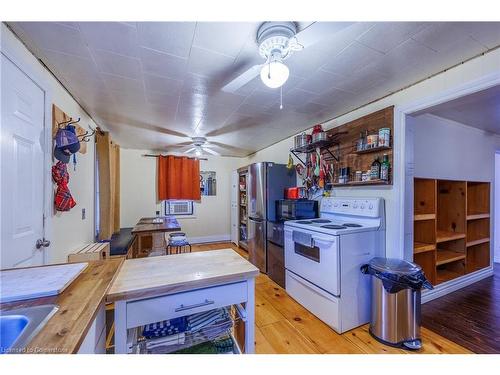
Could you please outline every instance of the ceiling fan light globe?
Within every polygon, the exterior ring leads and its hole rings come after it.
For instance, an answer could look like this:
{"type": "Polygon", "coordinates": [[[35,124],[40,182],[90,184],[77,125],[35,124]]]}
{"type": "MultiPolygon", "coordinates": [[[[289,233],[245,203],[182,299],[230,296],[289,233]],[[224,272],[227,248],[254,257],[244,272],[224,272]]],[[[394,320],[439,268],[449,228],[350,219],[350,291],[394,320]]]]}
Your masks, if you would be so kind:
{"type": "Polygon", "coordinates": [[[201,156],[202,155],[202,151],[200,149],[196,149],[195,151],[195,155],[197,156],[201,156]]]}
{"type": "Polygon", "coordinates": [[[262,81],[267,87],[272,88],[278,88],[282,86],[287,80],[289,76],[289,70],[287,66],[282,62],[278,60],[274,60],[263,66],[261,70],[260,75],[262,81]]]}

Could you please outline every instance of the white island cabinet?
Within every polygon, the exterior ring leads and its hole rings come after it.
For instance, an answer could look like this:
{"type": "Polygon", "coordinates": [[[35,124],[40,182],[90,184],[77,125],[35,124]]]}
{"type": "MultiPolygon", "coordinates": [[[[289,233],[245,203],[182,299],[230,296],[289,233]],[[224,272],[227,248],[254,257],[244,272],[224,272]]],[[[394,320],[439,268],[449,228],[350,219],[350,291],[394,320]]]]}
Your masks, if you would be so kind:
{"type": "MultiPolygon", "coordinates": [[[[230,329],[225,326],[233,341],[237,352],[254,353],[254,345],[255,277],[260,273],[257,268],[231,249],[211,251],[126,260],[108,293],[107,300],[115,303],[115,353],[143,352],[137,350],[139,337],[143,327],[149,324],[211,311],[222,309],[231,317],[230,329]]],[[[187,331],[182,336],[184,347],[202,340],[195,333],[187,331]]]]}

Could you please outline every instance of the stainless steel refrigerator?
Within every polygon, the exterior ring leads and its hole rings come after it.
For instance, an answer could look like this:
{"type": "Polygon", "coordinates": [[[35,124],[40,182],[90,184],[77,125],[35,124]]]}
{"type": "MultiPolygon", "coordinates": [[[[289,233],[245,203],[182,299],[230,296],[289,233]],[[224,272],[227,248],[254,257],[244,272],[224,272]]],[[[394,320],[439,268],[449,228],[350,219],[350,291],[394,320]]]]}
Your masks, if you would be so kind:
{"type": "Polygon", "coordinates": [[[285,165],[268,162],[262,162],[249,165],[248,170],[247,193],[248,215],[248,245],[249,261],[261,270],[260,271],[266,274],[267,270],[266,258],[267,252],[267,236],[266,234],[268,221],[275,221],[276,217],[276,200],[283,199],[285,189],[291,187],[296,186],[296,175],[294,169],[289,170],[285,165]]]}

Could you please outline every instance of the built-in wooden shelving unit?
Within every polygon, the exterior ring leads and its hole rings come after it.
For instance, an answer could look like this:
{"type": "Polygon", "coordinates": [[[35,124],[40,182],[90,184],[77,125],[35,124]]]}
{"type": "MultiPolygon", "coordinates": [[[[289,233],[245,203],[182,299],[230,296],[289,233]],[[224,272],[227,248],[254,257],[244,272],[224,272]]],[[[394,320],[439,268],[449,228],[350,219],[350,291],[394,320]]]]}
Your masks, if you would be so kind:
{"type": "Polygon", "coordinates": [[[445,282],[489,266],[490,262],[490,184],[486,182],[480,182],[441,180],[421,178],[414,178],[414,262],[421,266],[429,280],[434,284],[445,282]]]}
{"type": "Polygon", "coordinates": [[[239,222],[238,245],[246,250],[247,248],[248,229],[247,220],[247,182],[248,170],[245,168],[240,168],[238,171],[239,178],[238,195],[239,206],[238,209],[239,222]]]}

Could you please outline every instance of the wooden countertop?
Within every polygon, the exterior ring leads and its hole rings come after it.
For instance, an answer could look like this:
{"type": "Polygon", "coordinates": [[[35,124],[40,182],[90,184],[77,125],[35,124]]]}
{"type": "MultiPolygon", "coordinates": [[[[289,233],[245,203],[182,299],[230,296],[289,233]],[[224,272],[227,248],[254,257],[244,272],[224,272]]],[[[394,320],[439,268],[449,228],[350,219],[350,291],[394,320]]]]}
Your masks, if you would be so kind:
{"type": "Polygon", "coordinates": [[[181,229],[180,225],[176,218],[172,216],[166,216],[162,218],[164,223],[158,224],[151,223],[154,218],[142,218],[135,226],[132,230],[132,234],[138,234],[148,232],[163,232],[180,231],[181,229]]]}
{"type": "Polygon", "coordinates": [[[58,309],[56,313],[26,347],[25,353],[39,353],[62,354],[76,353],[84,339],[101,305],[105,300],[106,295],[123,262],[123,257],[107,260],[90,262],[87,268],[65,289],[63,293],[55,296],[33,299],[2,304],[2,310],[8,310],[26,307],[53,304],[57,305],[58,309]]]}
{"type": "Polygon", "coordinates": [[[123,300],[140,299],[169,294],[211,286],[236,282],[255,277],[259,274],[259,270],[249,262],[231,249],[223,249],[211,251],[170,255],[155,257],[132,259],[125,260],[108,294],[108,302],[123,300]]]}

